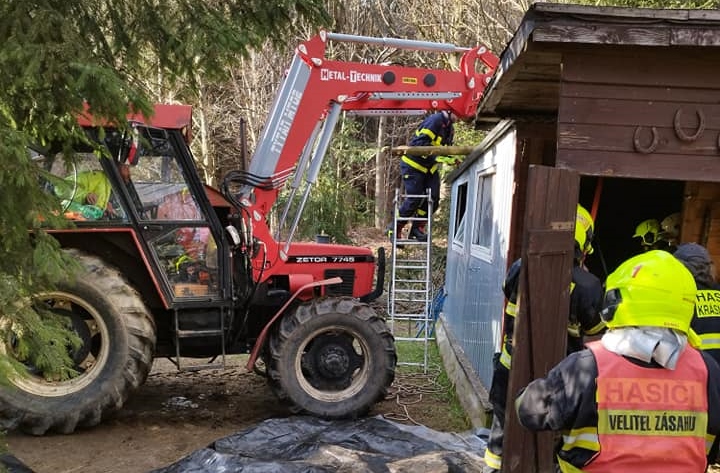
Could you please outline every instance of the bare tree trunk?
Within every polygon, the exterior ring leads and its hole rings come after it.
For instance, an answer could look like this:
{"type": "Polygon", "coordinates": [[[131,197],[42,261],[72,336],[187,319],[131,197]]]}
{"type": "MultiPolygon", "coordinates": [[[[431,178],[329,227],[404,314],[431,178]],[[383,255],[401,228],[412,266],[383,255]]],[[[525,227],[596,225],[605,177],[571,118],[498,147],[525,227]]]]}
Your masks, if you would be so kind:
{"type": "Polygon", "coordinates": [[[386,167],[387,155],[383,150],[383,145],[385,132],[386,116],[381,116],[379,120],[377,138],[377,151],[375,157],[375,193],[374,218],[375,227],[379,229],[384,228],[386,216],[386,182],[387,180],[385,171],[386,167]]]}
{"type": "Polygon", "coordinates": [[[208,127],[206,116],[206,112],[205,95],[201,86],[198,93],[198,111],[200,138],[200,156],[195,158],[200,164],[201,177],[203,181],[212,186],[216,184],[214,181],[214,174],[207,171],[213,167],[210,162],[210,149],[208,127]]]}

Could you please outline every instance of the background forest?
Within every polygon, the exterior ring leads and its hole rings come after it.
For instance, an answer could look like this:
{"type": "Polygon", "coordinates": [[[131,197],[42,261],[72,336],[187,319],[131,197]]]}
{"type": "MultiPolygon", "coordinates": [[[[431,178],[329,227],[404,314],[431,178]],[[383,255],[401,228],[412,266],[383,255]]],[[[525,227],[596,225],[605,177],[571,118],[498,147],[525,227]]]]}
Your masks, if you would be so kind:
{"type": "MultiPolygon", "coordinates": [[[[0,243],[0,301],[4,318],[22,325],[28,338],[16,343],[17,354],[40,353],[36,366],[59,372],[68,363],[66,342],[58,342],[52,324],[42,323],[30,305],[30,295],[38,293],[66,275],[75,263],[60,251],[57,241],[43,231],[44,225],[66,226],[56,200],[38,188],[38,169],[27,154],[30,146],[64,151],[87,139],[75,118],[85,102],[92,103],[93,115],[123,124],[130,104],[149,115],[153,102],[191,104],[194,108],[193,152],[204,181],[217,187],[226,172],[244,168],[257,143],[271,104],[296,46],[323,28],[333,32],[376,37],[391,37],[447,43],[468,47],[484,44],[499,57],[531,3],[525,0],[351,0],[95,0],[5,0],[0,3],[0,157],[0,225],[4,231],[0,243]]],[[[403,145],[419,118],[361,118],[344,116],[339,123],[315,190],[305,210],[300,239],[323,231],[344,242],[349,228],[360,226],[383,227],[389,219],[394,190],[399,184],[396,163],[376,151],[384,146],[403,145]]],[[[393,63],[450,69],[458,58],[440,54],[432,56],[384,48],[369,50],[355,43],[330,44],[328,58],[346,61],[393,63]]],[[[575,2],[598,5],[675,8],[718,8],[720,1],[620,0],[575,2]]],[[[457,145],[477,145],[482,137],[469,125],[457,124],[455,138],[457,145]]],[[[0,380],[10,367],[0,355],[0,380]]]]}
{"type": "MultiPolygon", "coordinates": [[[[167,87],[160,78],[147,84],[157,101],[178,101],[194,105],[195,137],[193,151],[206,182],[217,186],[226,171],[243,168],[255,148],[272,101],[292,56],[295,46],[318,32],[318,26],[299,21],[290,29],[283,48],[268,44],[226,64],[227,80],[209,83],[198,76],[196,88],[167,87]]],[[[397,160],[377,151],[382,147],[403,145],[421,117],[363,117],[343,116],[325,160],[320,178],[305,210],[299,237],[309,238],[323,230],[343,243],[348,229],[357,226],[373,226],[381,229],[390,218],[395,190],[400,184],[397,160]]],[[[325,29],[335,32],[376,37],[392,37],[451,43],[461,47],[484,44],[499,57],[532,1],[524,0],[438,0],[430,4],[416,0],[347,0],[342,2],[326,1],[325,6],[331,18],[325,29]]],[[[361,62],[400,62],[407,65],[452,69],[457,58],[444,54],[426,55],[354,44],[330,42],[327,55],[332,59],[361,62]]],[[[609,2],[596,1],[576,2],[595,5],[646,6],[669,8],[714,8],[718,2],[646,1],[626,1],[609,2]]],[[[456,126],[455,145],[477,145],[482,137],[470,124],[460,123],[456,126]]]]}

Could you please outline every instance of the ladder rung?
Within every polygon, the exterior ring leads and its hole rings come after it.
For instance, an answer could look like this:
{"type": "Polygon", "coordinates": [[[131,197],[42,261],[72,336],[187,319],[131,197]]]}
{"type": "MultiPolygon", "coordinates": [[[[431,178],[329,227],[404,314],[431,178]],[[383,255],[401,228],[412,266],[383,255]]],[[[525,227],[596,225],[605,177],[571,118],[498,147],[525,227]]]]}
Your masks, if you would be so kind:
{"type": "Polygon", "coordinates": [[[409,320],[416,320],[421,321],[430,320],[427,315],[419,313],[406,313],[402,314],[395,314],[390,318],[395,320],[402,319],[406,321],[409,320]]]}
{"type": "MultiPolygon", "coordinates": [[[[418,216],[404,217],[400,217],[398,216],[397,220],[402,221],[420,221],[427,222],[428,220],[427,216],[423,217],[418,216]]],[[[425,198],[428,196],[420,195],[414,195],[408,194],[406,195],[401,195],[399,200],[404,200],[408,198],[416,199],[419,198],[425,198]]],[[[397,202],[397,200],[394,201],[397,202]]]]}
{"type": "Polygon", "coordinates": [[[396,277],[395,282],[412,283],[418,283],[429,284],[429,281],[428,281],[424,279],[423,280],[417,279],[397,279],[396,277]]]}
{"type": "Polygon", "coordinates": [[[395,288],[394,292],[399,293],[404,293],[408,294],[417,293],[423,294],[428,293],[428,289],[407,289],[395,288]]]}
{"type": "Polygon", "coordinates": [[[177,330],[178,337],[183,338],[205,337],[212,336],[222,336],[224,331],[217,329],[212,329],[210,330],[177,330]]]}

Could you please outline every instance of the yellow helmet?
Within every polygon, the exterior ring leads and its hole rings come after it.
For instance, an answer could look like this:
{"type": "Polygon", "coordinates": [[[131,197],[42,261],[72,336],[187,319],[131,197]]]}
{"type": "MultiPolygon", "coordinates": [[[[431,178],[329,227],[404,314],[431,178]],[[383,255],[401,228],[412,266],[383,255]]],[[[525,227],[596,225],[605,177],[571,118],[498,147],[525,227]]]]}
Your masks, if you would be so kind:
{"type": "Polygon", "coordinates": [[[590,213],[582,206],[578,204],[577,207],[575,229],[575,241],[577,244],[581,253],[578,257],[579,258],[585,255],[592,254],[594,250],[591,244],[594,230],[594,222],[590,213]]]}
{"type": "Polygon", "coordinates": [[[680,212],[669,215],[663,219],[660,223],[660,227],[662,231],[662,237],[670,242],[676,242],[679,236],[680,232],[680,212]]]}
{"type": "Polygon", "coordinates": [[[643,221],[637,225],[633,238],[638,237],[642,239],[641,245],[645,246],[652,246],[659,240],[658,236],[660,232],[660,223],[655,219],[649,219],[643,221]]]}
{"type": "Polygon", "coordinates": [[[651,250],[628,259],[609,275],[606,282],[606,292],[601,316],[609,328],[632,326],[651,326],[675,329],[686,334],[690,334],[690,322],[694,313],[696,286],[693,276],[681,262],[668,252],[660,250],[651,250]]]}

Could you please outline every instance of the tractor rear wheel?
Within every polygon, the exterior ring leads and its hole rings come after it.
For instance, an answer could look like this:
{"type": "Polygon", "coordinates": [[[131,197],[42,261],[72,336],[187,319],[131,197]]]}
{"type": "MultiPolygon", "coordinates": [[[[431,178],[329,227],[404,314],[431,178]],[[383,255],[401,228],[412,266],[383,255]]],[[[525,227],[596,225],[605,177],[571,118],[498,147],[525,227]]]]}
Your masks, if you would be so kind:
{"type": "Polygon", "coordinates": [[[311,414],[328,419],[353,418],[366,414],[375,403],[383,399],[394,378],[397,358],[393,338],[385,322],[368,306],[350,298],[326,298],[300,305],[294,312],[285,316],[270,341],[270,364],[268,372],[271,384],[276,386],[275,392],[292,403],[294,410],[311,414]]]}
{"type": "MultiPolygon", "coordinates": [[[[77,375],[68,380],[54,380],[28,365],[28,376],[17,376],[10,379],[11,385],[0,387],[0,428],[21,431],[35,435],[42,435],[49,431],[71,433],[78,427],[96,426],[108,413],[121,408],[131,391],[145,382],[152,364],[156,338],[154,324],[150,313],[140,297],[118,270],[106,266],[101,259],[75,250],[69,250],[85,269],[75,280],[66,281],[50,292],[37,295],[34,301],[56,314],[66,317],[83,344],[71,353],[77,375]]],[[[13,337],[11,333],[0,348],[6,355],[13,356],[13,337]]]]}

